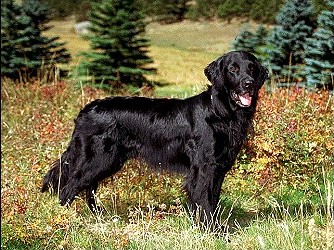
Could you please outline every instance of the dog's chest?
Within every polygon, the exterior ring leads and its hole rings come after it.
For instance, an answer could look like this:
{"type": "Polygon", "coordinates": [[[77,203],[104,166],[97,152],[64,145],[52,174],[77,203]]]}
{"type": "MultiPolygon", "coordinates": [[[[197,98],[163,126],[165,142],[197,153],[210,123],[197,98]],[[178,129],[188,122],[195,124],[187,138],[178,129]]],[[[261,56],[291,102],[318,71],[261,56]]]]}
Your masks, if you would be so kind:
{"type": "Polygon", "coordinates": [[[214,139],[215,143],[214,148],[214,154],[217,162],[227,165],[232,166],[247,136],[247,131],[250,125],[250,121],[244,120],[228,120],[230,121],[223,122],[219,124],[216,124],[214,132],[214,139]]]}

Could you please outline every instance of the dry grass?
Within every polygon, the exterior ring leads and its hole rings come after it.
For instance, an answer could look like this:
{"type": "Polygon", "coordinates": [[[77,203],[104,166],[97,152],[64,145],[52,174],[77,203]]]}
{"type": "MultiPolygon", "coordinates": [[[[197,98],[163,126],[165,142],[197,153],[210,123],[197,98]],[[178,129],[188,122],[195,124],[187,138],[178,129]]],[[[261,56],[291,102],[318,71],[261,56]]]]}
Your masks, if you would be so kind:
{"type": "MultiPolygon", "coordinates": [[[[230,23],[222,22],[200,22],[184,21],[180,23],[165,25],[155,23],[148,25],[147,33],[151,40],[154,46],[165,47],[172,47],[183,50],[192,51],[199,51],[219,55],[228,51],[231,49],[230,43],[239,34],[241,25],[240,21],[235,20],[230,23]]],[[[251,22],[251,26],[255,26],[255,24],[251,22]]]]}
{"type": "MultiPolygon", "coordinates": [[[[240,20],[234,20],[230,23],[222,22],[196,22],[186,21],[179,23],[164,25],[156,23],[152,23],[147,26],[147,35],[150,40],[153,47],[170,47],[182,50],[192,51],[200,51],[217,55],[227,52],[231,49],[230,44],[239,33],[242,26],[240,20]]],[[[48,35],[59,36],[61,40],[67,42],[66,46],[73,55],[75,55],[80,51],[88,49],[89,43],[83,40],[80,35],[75,32],[74,28],[75,20],[72,18],[68,18],[62,21],[54,21],[50,23],[54,27],[45,33],[48,35]]],[[[258,24],[250,23],[250,27],[254,27],[258,24]]]]}
{"type": "Polygon", "coordinates": [[[53,27],[44,34],[46,35],[53,36],[57,36],[59,37],[61,42],[66,42],[66,43],[65,47],[68,49],[71,54],[73,58],[73,63],[77,63],[79,59],[75,56],[81,51],[86,51],[89,47],[89,42],[81,37],[80,35],[75,32],[74,25],[75,23],[74,18],[69,18],[62,21],[53,21],[49,23],[53,27]]]}

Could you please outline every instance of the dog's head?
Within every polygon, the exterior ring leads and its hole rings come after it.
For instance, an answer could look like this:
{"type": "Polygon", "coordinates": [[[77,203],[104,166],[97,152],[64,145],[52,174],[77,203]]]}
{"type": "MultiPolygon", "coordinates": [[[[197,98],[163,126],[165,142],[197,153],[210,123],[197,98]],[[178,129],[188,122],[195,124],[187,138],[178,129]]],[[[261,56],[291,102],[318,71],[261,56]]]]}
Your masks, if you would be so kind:
{"type": "Polygon", "coordinates": [[[251,106],[253,98],[257,96],[259,90],[268,76],[268,72],[266,68],[262,66],[255,56],[250,53],[243,51],[233,51],[226,54],[209,64],[204,70],[205,74],[208,79],[218,91],[226,90],[233,101],[240,107],[247,107],[251,106]]]}

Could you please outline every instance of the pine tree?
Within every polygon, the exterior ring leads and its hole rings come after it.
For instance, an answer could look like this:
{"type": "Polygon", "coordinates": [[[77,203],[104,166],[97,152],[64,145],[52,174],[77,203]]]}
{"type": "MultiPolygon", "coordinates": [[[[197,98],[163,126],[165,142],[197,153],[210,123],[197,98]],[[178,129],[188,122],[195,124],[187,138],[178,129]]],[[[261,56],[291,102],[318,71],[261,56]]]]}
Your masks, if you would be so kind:
{"type": "Polygon", "coordinates": [[[47,24],[49,21],[48,16],[49,12],[48,8],[37,0],[25,0],[20,8],[23,14],[20,20],[25,28],[21,30],[22,35],[24,38],[21,44],[21,49],[26,59],[26,67],[29,74],[36,76],[38,72],[37,71],[42,67],[47,70],[54,69],[54,65],[58,63],[68,63],[70,59],[70,55],[67,50],[63,47],[64,43],[56,41],[60,38],[58,37],[49,37],[43,36],[42,32],[48,31],[51,27],[47,24]]]}
{"type": "Polygon", "coordinates": [[[96,83],[108,84],[110,88],[125,84],[140,86],[147,81],[144,75],[153,73],[155,70],[146,66],[154,61],[146,55],[148,51],[148,41],[143,35],[145,31],[146,24],[143,16],[138,7],[136,0],[105,0],[100,4],[93,4],[90,19],[91,24],[90,29],[92,35],[89,36],[92,51],[82,53],[87,60],[78,67],[81,74],[91,76],[96,83]]]}
{"type": "Polygon", "coordinates": [[[305,45],[306,39],[310,37],[315,26],[315,23],[312,19],[314,12],[313,6],[311,0],[287,0],[280,10],[276,17],[276,24],[272,31],[268,36],[266,52],[267,54],[266,58],[269,62],[269,67],[276,76],[281,79],[284,77],[283,81],[291,82],[291,80],[295,80],[300,77],[301,71],[301,66],[303,63],[305,55],[305,45]]]}
{"type": "Polygon", "coordinates": [[[247,13],[243,12],[243,1],[239,1],[227,0],[222,3],[218,5],[218,17],[224,19],[225,19],[230,23],[233,17],[240,17],[242,12],[244,14],[246,14],[247,13]]]}
{"type": "Polygon", "coordinates": [[[275,14],[273,13],[278,13],[279,9],[281,6],[283,2],[283,0],[270,0],[272,1],[264,0],[257,0],[251,7],[249,14],[249,16],[252,20],[259,21],[263,23],[269,23],[273,24],[275,21],[275,14]]]}
{"type": "Polygon", "coordinates": [[[188,9],[188,1],[186,0],[157,0],[153,1],[149,0],[139,0],[137,1],[141,4],[141,8],[144,14],[152,18],[157,21],[164,23],[171,23],[179,21],[182,21],[185,17],[186,12],[188,9]]]}
{"type": "Polygon", "coordinates": [[[254,38],[254,34],[251,30],[250,32],[250,28],[248,24],[247,24],[242,27],[240,34],[236,37],[234,41],[232,41],[232,46],[234,50],[244,50],[249,52],[252,53],[254,52],[254,48],[252,43],[251,42],[253,36],[254,38]]]}
{"type": "Polygon", "coordinates": [[[244,25],[240,33],[232,43],[232,46],[234,50],[244,50],[254,54],[259,57],[260,55],[260,49],[265,45],[266,41],[266,37],[268,32],[266,28],[262,25],[259,25],[259,26],[255,32],[250,31],[250,28],[248,24],[244,25]]]}
{"type": "Polygon", "coordinates": [[[61,47],[65,44],[57,42],[58,37],[46,37],[41,33],[51,28],[47,24],[49,20],[48,17],[48,9],[37,0],[24,0],[21,6],[16,6],[14,1],[6,1],[4,13],[5,19],[3,23],[1,36],[4,43],[2,46],[5,51],[2,57],[2,63],[4,62],[4,68],[2,64],[2,75],[15,79],[28,80],[36,76],[41,73],[41,69],[46,70],[42,73],[54,74],[49,70],[54,71],[56,63],[67,63],[70,59],[70,55],[64,47],[61,47]]]}
{"type": "Polygon", "coordinates": [[[311,38],[307,39],[305,65],[305,74],[307,82],[307,86],[310,88],[321,87],[325,87],[333,90],[334,78],[334,2],[330,1],[327,1],[328,9],[321,12],[317,19],[318,27],[311,38]]]}
{"type": "Polygon", "coordinates": [[[18,6],[14,2],[13,0],[2,0],[1,3],[1,76],[6,76],[11,78],[15,78],[18,74],[18,70],[23,66],[22,62],[20,63],[16,62],[15,58],[22,58],[22,56],[18,50],[19,41],[20,37],[19,30],[20,30],[19,23],[17,20],[20,14],[20,10],[18,6]]]}
{"type": "MultiPolygon", "coordinates": [[[[217,17],[228,21],[229,23],[233,18],[238,17],[245,18],[263,22],[264,23],[274,23],[274,18],[284,0],[273,0],[269,1],[265,0],[241,0],[237,1],[233,0],[195,0],[193,1],[189,1],[189,9],[187,13],[187,17],[193,20],[200,20],[202,19],[213,20],[217,17]]],[[[319,1],[324,1],[322,0],[316,0],[319,1]]]]}
{"type": "Polygon", "coordinates": [[[188,16],[190,19],[197,20],[204,18],[205,19],[210,20],[214,19],[217,15],[217,12],[218,6],[221,1],[219,0],[196,0],[190,7],[188,12],[188,16]]]}

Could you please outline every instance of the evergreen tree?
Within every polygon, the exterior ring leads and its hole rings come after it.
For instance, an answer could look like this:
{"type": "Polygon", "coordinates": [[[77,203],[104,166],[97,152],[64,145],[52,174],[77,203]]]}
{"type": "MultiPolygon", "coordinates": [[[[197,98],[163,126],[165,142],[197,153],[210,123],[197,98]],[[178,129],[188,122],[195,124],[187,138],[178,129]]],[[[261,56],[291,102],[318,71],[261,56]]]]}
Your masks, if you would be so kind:
{"type": "Polygon", "coordinates": [[[285,77],[284,81],[296,80],[301,75],[301,66],[303,63],[305,55],[305,45],[306,39],[310,37],[315,26],[315,23],[312,19],[314,13],[312,2],[309,0],[287,0],[280,10],[276,17],[276,24],[272,31],[268,36],[266,52],[267,54],[266,58],[269,62],[269,66],[275,75],[282,79],[283,75],[285,77]]]}
{"type": "Polygon", "coordinates": [[[251,53],[254,53],[254,48],[252,43],[251,42],[253,36],[254,38],[254,34],[251,30],[250,32],[250,28],[248,24],[247,24],[242,27],[240,34],[236,37],[234,41],[232,41],[232,46],[234,50],[243,50],[247,51],[251,53]]]}
{"type": "Polygon", "coordinates": [[[6,76],[15,79],[22,77],[24,78],[20,80],[28,80],[32,77],[36,77],[43,67],[44,73],[50,73],[54,75],[51,71],[55,69],[55,64],[60,63],[66,63],[70,60],[70,56],[66,49],[62,47],[65,44],[57,42],[58,37],[47,37],[42,35],[42,32],[51,28],[48,25],[48,9],[37,0],[24,0],[21,6],[16,6],[14,1],[7,1],[4,7],[4,20],[2,28],[2,37],[4,52],[2,58],[2,76],[6,76]],[[11,20],[7,19],[11,16],[11,20]]]}
{"type": "Polygon", "coordinates": [[[48,69],[46,70],[54,69],[54,65],[58,63],[68,63],[70,59],[70,55],[67,50],[63,47],[64,43],[56,41],[60,38],[58,37],[46,37],[41,34],[51,28],[47,23],[49,22],[48,16],[49,12],[47,7],[43,5],[37,0],[25,0],[21,7],[22,15],[20,20],[25,28],[21,30],[21,33],[24,38],[21,43],[21,49],[26,59],[26,64],[25,66],[29,74],[36,76],[38,70],[42,67],[48,69]]]}
{"type": "MultiPolygon", "coordinates": [[[[216,18],[227,20],[229,22],[236,17],[250,19],[263,22],[264,23],[272,23],[275,21],[274,18],[280,7],[283,1],[284,0],[273,0],[269,1],[265,0],[241,0],[237,1],[233,0],[197,0],[193,1],[189,1],[189,9],[187,13],[187,17],[193,20],[198,20],[202,19],[213,20],[216,18]]],[[[324,1],[322,0],[316,0],[319,1],[324,1]]]]}
{"type": "Polygon", "coordinates": [[[224,1],[218,5],[218,17],[223,19],[227,19],[229,23],[233,17],[247,17],[250,9],[251,9],[253,4],[252,1],[244,0],[235,1],[233,0],[228,0],[224,1]],[[245,6],[247,6],[247,9],[245,9],[245,6]]]}
{"type": "Polygon", "coordinates": [[[273,0],[269,1],[265,0],[256,0],[249,10],[249,16],[252,20],[259,21],[263,23],[269,23],[273,24],[275,21],[275,14],[273,13],[278,13],[279,10],[283,2],[283,0],[273,0]]]}
{"type": "Polygon", "coordinates": [[[145,31],[146,23],[144,22],[142,13],[139,9],[136,0],[105,0],[100,4],[93,4],[90,19],[91,24],[89,28],[92,34],[89,37],[92,51],[83,53],[87,60],[81,63],[79,70],[81,74],[91,76],[96,83],[108,84],[113,87],[123,84],[131,84],[141,86],[146,80],[144,75],[153,73],[155,70],[146,66],[154,61],[146,55],[148,51],[148,41],[143,35],[145,31]]]}
{"type": "Polygon", "coordinates": [[[307,82],[307,86],[311,88],[318,87],[325,87],[333,90],[334,78],[334,1],[327,1],[328,9],[321,12],[317,19],[318,27],[311,38],[307,39],[306,53],[305,64],[306,62],[305,70],[305,74],[307,82]]]}
{"type": "Polygon", "coordinates": [[[22,62],[20,63],[15,60],[15,58],[22,58],[22,55],[20,55],[18,48],[20,38],[19,29],[20,31],[19,23],[17,20],[20,14],[20,10],[18,6],[14,2],[13,0],[2,0],[1,3],[1,76],[5,76],[13,78],[18,74],[18,70],[23,66],[22,62]]]}
{"type": "Polygon", "coordinates": [[[91,3],[94,2],[101,2],[101,0],[70,0],[72,1],[64,0],[41,0],[41,2],[45,4],[51,11],[51,14],[52,18],[59,19],[70,16],[74,14],[76,22],[87,21],[88,19],[89,13],[91,9],[91,3]]]}
{"type": "Polygon", "coordinates": [[[266,41],[266,37],[268,33],[267,29],[262,25],[259,26],[255,32],[250,31],[250,28],[248,24],[243,26],[241,32],[232,43],[232,46],[234,50],[244,50],[254,54],[259,57],[261,52],[260,51],[261,48],[265,45],[266,41]]]}
{"type": "Polygon", "coordinates": [[[316,13],[319,15],[321,12],[322,11],[327,9],[328,7],[328,6],[327,2],[331,0],[313,0],[313,3],[315,7],[316,13]]]}
{"type": "Polygon", "coordinates": [[[147,0],[138,0],[141,5],[141,8],[144,14],[160,22],[165,23],[170,23],[174,22],[181,21],[185,18],[185,15],[188,9],[188,1],[186,0],[157,0],[153,1],[147,0]]]}
{"type": "Polygon", "coordinates": [[[74,0],[70,1],[66,0],[39,0],[44,4],[51,10],[52,14],[53,17],[58,18],[63,18],[68,16],[72,14],[80,5],[83,0],[74,0]]]}
{"type": "Polygon", "coordinates": [[[190,19],[197,20],[203,18],[209,20],[211,20],[217,17],[217,13],[218,7],[221,2],[220,0],[196,0],[194,4],[190,7],[187,15],[190,19]]]}

